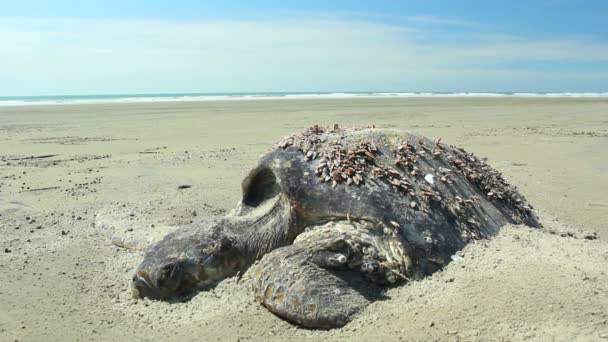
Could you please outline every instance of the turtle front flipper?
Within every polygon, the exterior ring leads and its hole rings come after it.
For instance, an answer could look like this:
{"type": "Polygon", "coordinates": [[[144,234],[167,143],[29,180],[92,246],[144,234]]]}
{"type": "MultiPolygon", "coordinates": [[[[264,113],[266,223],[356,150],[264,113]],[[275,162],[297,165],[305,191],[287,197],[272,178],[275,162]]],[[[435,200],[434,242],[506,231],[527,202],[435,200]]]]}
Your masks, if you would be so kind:
{"type": "Polygon", "coordinates": [[[256,300],[281,317],[305,327],[327,329],[343,326],[372,301],[381,297],[382,289],[379,284],[392,284],[405,280],[410,263],[404,250],[394,243],[393,237],[386,235],[380,227],[345,221],[338,221],[315,227],[297,237],[293,245],[280,248],[264,256],[253,271],[253,287],[256,300]]]}

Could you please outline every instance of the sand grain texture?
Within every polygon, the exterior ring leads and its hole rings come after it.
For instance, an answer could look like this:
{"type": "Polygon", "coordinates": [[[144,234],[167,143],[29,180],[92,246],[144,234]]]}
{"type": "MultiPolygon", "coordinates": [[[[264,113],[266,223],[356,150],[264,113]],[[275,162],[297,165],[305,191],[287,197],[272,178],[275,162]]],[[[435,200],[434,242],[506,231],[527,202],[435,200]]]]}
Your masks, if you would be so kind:
{"type": "Polygon", "coordinates": [[[0,108],[0,341],[70,340],[194,340],[216,341],[316,340],[392,341],[459,340],[526,340],[593,341],[608,339],[608,198],[608,102],[604,99],[391,99],[299,100],[53,106],[0,108]],[[329,124],[336,122],[347,125],[376,125],[414,130],[466,148],[503,172],[538,210],[545,228],[539,231],[517,226],[507,226],[497,238],[468,246],[461,254],[463,258],[430,278],[386,291],[387,300],[374,303],[345,328],[328,331],[303,330],[277,318],[254,301],[246,273],[239,279],[228,279],[211,291],[201,293],[187,303],[171,304],[130,298],[130,275],[142,259],[144,247],[178,225],[224,213],[234,207],[240,195],[240,181],[263,152],[288,133],[314,123],[329,124]]]}

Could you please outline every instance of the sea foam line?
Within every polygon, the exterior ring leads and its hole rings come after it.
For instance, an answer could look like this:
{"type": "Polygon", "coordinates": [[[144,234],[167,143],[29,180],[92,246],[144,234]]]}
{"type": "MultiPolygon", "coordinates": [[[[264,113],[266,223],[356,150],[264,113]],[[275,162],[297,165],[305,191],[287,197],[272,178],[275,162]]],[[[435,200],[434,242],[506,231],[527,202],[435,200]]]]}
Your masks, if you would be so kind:
{"type": "Polygon", "coordinates": [[[440,98],[445,97],[449,98],[458,97],[497,97],[562,98],[608,98],[608,92],[598,93],[576,93],[572,92],[556,93],[502,93],[468,92],[441,93],[421,92],[386,92],[352,93],[345,92],[343,93],[301,93],[267,94],[262,93],[256,94],[195,95],[178,96],[174,95],[150,96],[127,96],[105,96],[101,98],[93,95],[90,99],[83,95],[77,98],[63,97],[22,97],[0,98],[0,106],[18,106],[51,105],[96,104],[125,103],[176,102],[232,101],[245,100],[286,100],[309,99],[333,99],[356,98],[420,98],[435,97],[440,98]]]}

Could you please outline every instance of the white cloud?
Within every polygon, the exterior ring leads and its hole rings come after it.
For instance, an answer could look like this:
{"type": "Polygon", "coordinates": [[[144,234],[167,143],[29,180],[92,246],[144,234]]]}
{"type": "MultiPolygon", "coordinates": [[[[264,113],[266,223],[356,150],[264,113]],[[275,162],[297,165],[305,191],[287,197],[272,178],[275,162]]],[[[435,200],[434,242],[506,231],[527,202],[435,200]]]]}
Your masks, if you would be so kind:
{"type": "Polygon", "coordinates": [[[462,20],[454,19],[441,18],[433,16],[409,16],[404,18],[406,19],[404,20],[415,23],[419,23],[433,25],[450,25],[467,26],[471,26],[475,25],[471,22],[462,20]]]}
{"type": "Polygon", "coordinates": [[[461,90],[534,90],[522,87],[529,83],[552,91],[556,85],[554,79],[571,80],[561,90],[578,90],[568,88],[598,87],[602,84],[608,84],[607,71],[592,73],[540,72],[513,70],[494,70],[495,65],[529,61],[608,61],[608,45],[585,40],[561,39],[545,40],[506,36],[491,36],[478,34],[458,35],[446,33],[439,39],[421,27],[384,24],[360,20],[334,18],[181,22],[142,20],[85,20],[63,19],[29,20],[4,18],[0,23],[0,95],[31,94],[146,92],[178,92],[277,91],[430,90],[438,91],[461,90]]]}

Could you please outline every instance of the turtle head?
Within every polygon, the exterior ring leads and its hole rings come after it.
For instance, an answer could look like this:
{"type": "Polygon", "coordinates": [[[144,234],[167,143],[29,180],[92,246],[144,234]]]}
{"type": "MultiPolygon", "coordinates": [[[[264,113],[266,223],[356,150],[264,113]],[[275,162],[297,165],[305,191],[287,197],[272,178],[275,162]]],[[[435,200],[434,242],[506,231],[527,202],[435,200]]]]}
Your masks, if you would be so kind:
{"type": "Polygon", "coordinates": [[[142,262],[133,276],[132,289],[134,297],[138,297],[163,300],[171,300],[183,298],[195,291],[207,289],[222,280],[244,270],[262,255],[277,247],[289,244],[296,235],[290,230],[293,214],[289,200],[283,195],[273,172],[269,167],[262,166],[253,170],[243,183],[243,197],[237,209],[225,216],[184,226],[167,235],[160,241],[150,246],[142,262]]]}
{"type": "Polygon", "coordinates": [[[295,204],[299,203],[297,199],[292,202],[294,185],[282,181],[293,172],[299,172],[297,168],[290,167],[291,159],[284,157],[277,160],[268,155],[246,176],[242,183],[242,198],[235,209],[225,216],[201,222],[196,222],[179,228],[148,248],[143,261],[133,275],[132,288],[134,297],[144,297],[152,299],[169,300],[183,298],[194,291],[209,288],[225,278],[233,276],[247,268],[254,262],[265,254],[281,246],[289,245],[302,229],[297,223],[295,204]],[[284,188],[293,190],[287,193],[284,188]]]}
{"type": "Polygon", "coordinates": [[[133,277],[132,289],[134,297],[165,300],[176,299],[186,296],[194,291],[206,288],[229,276],[236,274],[240,269],[240,259],[232,240],[225,236],[214,239],[196,238],[187,234],[180,239],[180,229],[151,247],[148,251],[144,260],[135,273],[133,277]]]}

